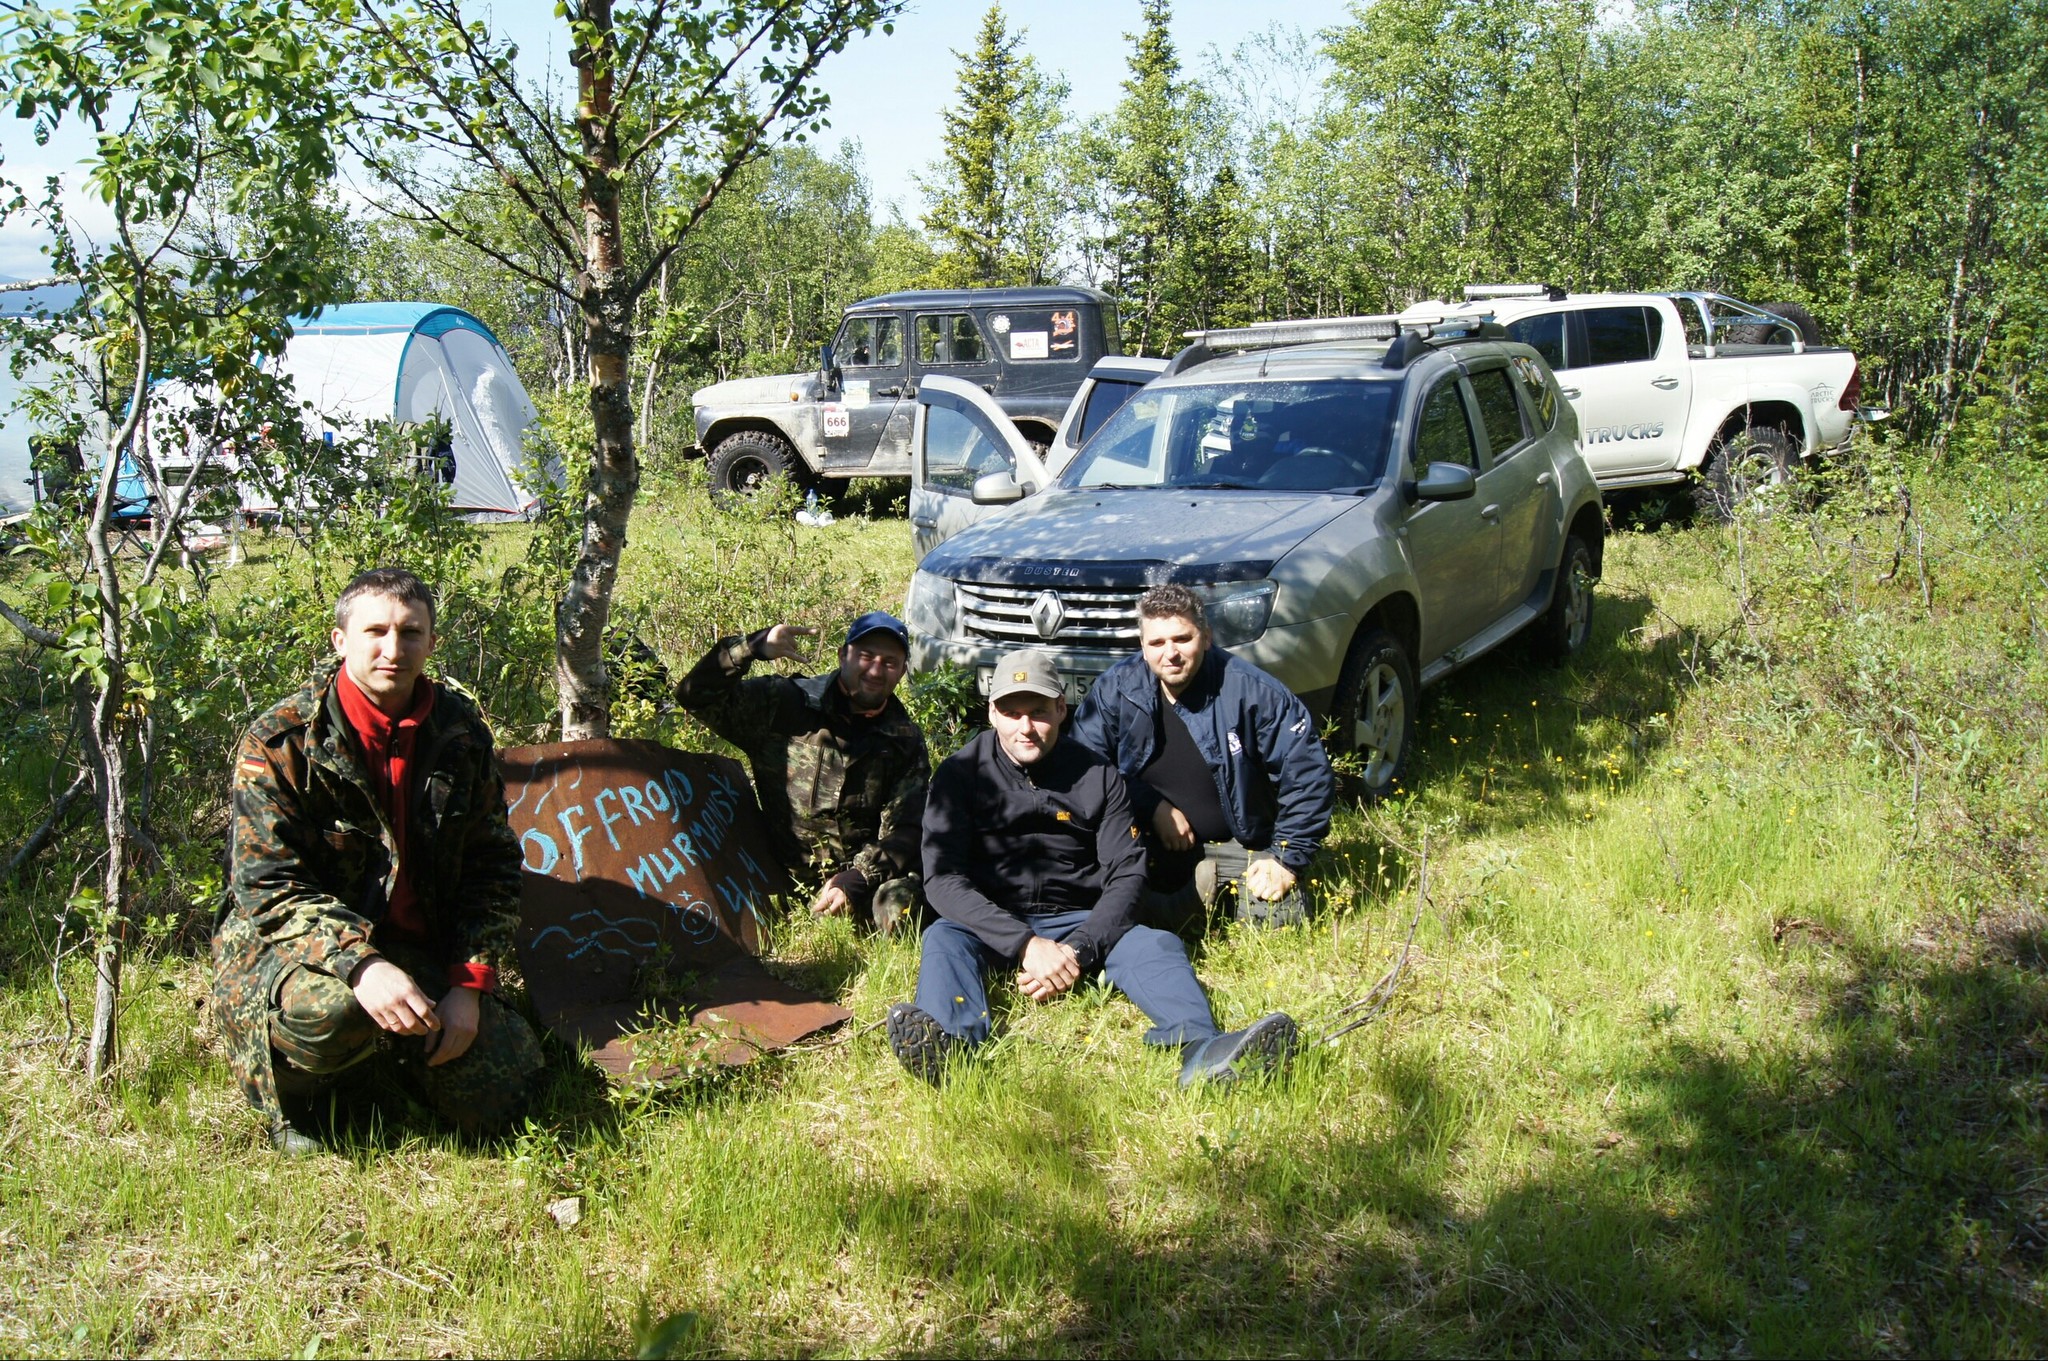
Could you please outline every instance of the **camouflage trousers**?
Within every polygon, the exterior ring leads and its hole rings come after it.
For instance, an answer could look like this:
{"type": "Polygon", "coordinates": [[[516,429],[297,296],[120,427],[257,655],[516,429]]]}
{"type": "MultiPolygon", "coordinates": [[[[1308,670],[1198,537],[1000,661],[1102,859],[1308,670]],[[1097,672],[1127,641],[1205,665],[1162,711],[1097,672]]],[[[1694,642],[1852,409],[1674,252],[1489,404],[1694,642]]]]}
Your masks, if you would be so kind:
{"type": "MultiPolygon", "coordinates": [[[[1242,879],[1250,864],[1275,858],[1265,851],[1253,851],[1234,841],[1204,843],[1190,875],[1179,888],[1162,891],[1148,886],[1141,899],[1139,921],[1187,937],[1201,936],[1211,916],[1226,908],[1236,920],[1261,927],[1281,927],[1305,922],[1317,904],[1307,869],[1300,872],[1295,885],[1277,900],[1260,899],[1243,890],[1242,879]]],[[[1177,853],[1181,870],[1197,852],[1177,853]]],[[[1155,869],[1173,853],[1154,853],[1152,858],[1155,869]]]]}
{"type": "Polygon", "coordinates": [[[869,911],[872,924],[879,933],[886,935],[905,930],[914,938],[932,921],[933,915],[926,899],[921,875],[913,874],[885,881],[873,893],[869,911]]]}
{"type": "MultiPolygon", "coordinates": [[[[254,930],[230,917],[215,939],[215,996],[234,1074],[249,1101],[274,1129],[286,1120],[286,1105],[321,1095],[349,1076],[368,1075],[373,1067],[395,1077],[440,1116],[465,1134],[482,1134],[504,1126],[519,1116],[543,1061],[536,1036],[524,1018],[494,995],[481,995],[477,1036],[465,1054],[441,1066],[427,1066],[427,1038],[384,1033],[361,1007],[347,982],[319,969],[280,962],[266,950],[248,948],[254,930]]],[[[444,970],[430,952],[411,945],[379,943],[378,953],[410,974],[426,995],[439,997],[444,970]]]]}

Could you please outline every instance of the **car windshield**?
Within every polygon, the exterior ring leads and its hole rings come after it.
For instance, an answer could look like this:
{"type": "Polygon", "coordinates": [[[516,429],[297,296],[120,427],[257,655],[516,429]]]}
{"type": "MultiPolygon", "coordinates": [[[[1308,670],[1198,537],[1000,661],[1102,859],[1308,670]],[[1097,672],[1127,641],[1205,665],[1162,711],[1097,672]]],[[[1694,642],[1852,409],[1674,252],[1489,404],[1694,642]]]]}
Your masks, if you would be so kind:
{"type": "Polygon", "coordinates": [[[1069,488],[1108,487],[1225,488],[1313,491],[1370,489],[1378,484],[1386,468],[1391,418],[1399,385],[1391,382],[1345,381],[1258,381],[1140,390],[1089,440],[1059,482],[1069,488]]]}

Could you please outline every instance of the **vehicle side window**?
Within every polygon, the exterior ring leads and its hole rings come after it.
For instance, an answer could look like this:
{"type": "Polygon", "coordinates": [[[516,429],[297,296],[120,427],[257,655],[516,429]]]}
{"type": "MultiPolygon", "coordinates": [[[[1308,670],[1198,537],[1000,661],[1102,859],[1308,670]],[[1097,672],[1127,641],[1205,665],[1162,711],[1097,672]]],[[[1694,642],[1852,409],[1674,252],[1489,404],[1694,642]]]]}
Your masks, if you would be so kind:
{"type": "Polygon", "coordinates": [[[920,367],[984,362],[989,356],[978,327],[970,314],[920,315],[916,322],[916,351],[920,367]]]}
{"type": "Polygon", "coordinates": [[[901,318],[892,316],[850,318],[843,327],[834,349],[840,365],[851,368],[900,367],[904,361],[901,318]]]}
{"type": "Polygon", "coordinates": [[[1587,309],[1583,314],[1588,344],[1587,364],[1592,366],[1645,361],[1653,358],[1661,335],[1661,315],[1654,309],[1638,306],[1587,309]]]}
{"type": "Polygon", "coordinates": [[[1566,356],[1566,336],[1565,315],[1559,311],[1522,318],[1506,326],[1509,339],[1529,345],[1537,351],[1554,370],[1568,367],[1566,356]]]}
{"type": "Polygon", "coordinates": [[[1050,310],[1028,309],[991,313],[988,326],[994,334],[1000,356],[1009,361],[1050,360],[1071,360],[1079,356],[1079,311],[1075,308],[1058,308],[1050,310]]]}
{"type": "Polygon", "coordinates": [[[1425,399],[1419,420],[1413,461],[1417,472],[1429,462],[1446,462],[1474,468],[1478,467],[1477,451],[1467,412],[1456,379],[1451,377],[1441,382],[1425,399]]]}
{"type": "Polygon", "coordinates": [[[1102,378],[1095,383],[1075,429],[1070,432],[1070,438],[1076,446],[1084,442],[1136,392],[1143,386],[1142,382],[1102,378]]]}
{"type": "Polygon", "coordinates": [[[989,473],[1008,470],[1011,466],[1010,453],[964,414],[946,407],[929,406],[926,415],[926,486],[946,493],[965,496],[970,494],[976,480],[989,473]]]}
{"type": "Polygon", "coordinates": [[[1470,380],[1489,442],[1493,462],[1498,463],[1525,438],[1521,411],[1513,390],[1512,380],[1508,368],[1498,368],[1471,374],[1470,380]]]}
{"type": "Polygon", "coordinates": [[[1557,400],[1555,388],[1547,380],[1540,365],[1526,358],[1519,358],[1513,361],[1513,369],[1519,380],[1535,429],[1545,431],[1555,428],[1557,416],[1557,400]]]}

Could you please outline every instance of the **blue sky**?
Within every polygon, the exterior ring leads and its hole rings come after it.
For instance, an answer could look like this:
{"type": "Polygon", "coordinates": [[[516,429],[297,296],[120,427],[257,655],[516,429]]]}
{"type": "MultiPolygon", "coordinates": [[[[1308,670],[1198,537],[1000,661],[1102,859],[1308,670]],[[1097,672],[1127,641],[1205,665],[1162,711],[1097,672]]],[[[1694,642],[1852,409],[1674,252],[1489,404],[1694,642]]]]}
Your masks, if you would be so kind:
{"type": "MultiPolygon", "coordinates": [[[[833,98],[826,149],[848,139],[859,141],[880,217],[893,201],[914,221],[923,207],[913,177],[941,155],[941,110],[953,98],[958,52],[970,49],[987,5],[979,0],[913,0],[890,34],[874,33],[827,63],[821,81],[833,98]]],[[[1069,108],[1080,119],[1109,110],[1120,96],[1130,45],[1123,36],[1139,27],[1139,0],[1031,0],[1005,6],[1012,26],[1025,29],[1025,47],[1046,70],[1065,74],[1071,85],[1069,108]]],[[[1314,33],[1350,18],[1350,0],[1292,0],[1265,7],[1240,0],[1180,0],[1174,5],[1173,32],[1186,73],[1203,75],[1249,37],[1277,23],[1314,33]]],[[[74,178],[73,164],[84,144],[63,136],[38,149],[26,125],[0,113],[0,144],[6,176],[33,188],[49,173],[74,178]]],[[[546,0],[499,5],[495,13],[538,72],[550,67],[566,77],[561,28],[546,0]]],[[[41,240],[24,222],[0,226],[0,276],[29,277],[47,272],[36,250],[41,240]]],[[[91,228],[105,221],[99,206],[67,195],[74,218],[91,228]]]]}

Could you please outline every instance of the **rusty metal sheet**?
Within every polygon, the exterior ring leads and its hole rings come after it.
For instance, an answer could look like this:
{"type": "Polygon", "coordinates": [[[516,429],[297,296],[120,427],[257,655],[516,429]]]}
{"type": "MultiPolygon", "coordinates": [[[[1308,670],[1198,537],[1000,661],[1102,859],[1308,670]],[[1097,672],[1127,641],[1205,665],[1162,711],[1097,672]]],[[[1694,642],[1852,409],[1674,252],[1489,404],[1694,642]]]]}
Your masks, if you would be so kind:
{"type": "Polygon", "coordinates": [[[727,757],[679,752],[652,742],[603,740],[506,749],[499,753],[510,819],[526,857],[518,954],[534,1007],[551,1032],[592,1049],[594,1061],[618,1079],[656,1081],[706,1060],[735,1065],[849,1019],[849,1011],[776,980],[754,957],[760,946],[759,919],[774,896],[790,891],[786,873],[769,851],[758,806],[742,766],[727,757]]]}

